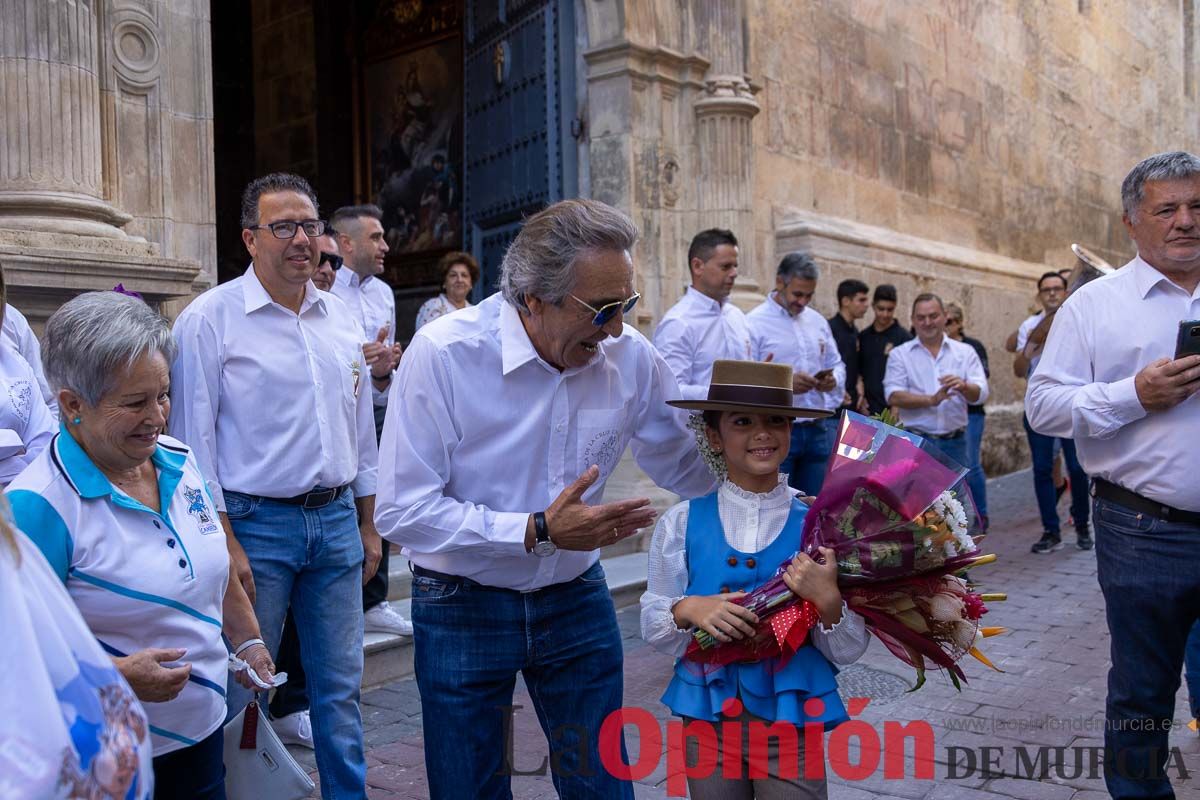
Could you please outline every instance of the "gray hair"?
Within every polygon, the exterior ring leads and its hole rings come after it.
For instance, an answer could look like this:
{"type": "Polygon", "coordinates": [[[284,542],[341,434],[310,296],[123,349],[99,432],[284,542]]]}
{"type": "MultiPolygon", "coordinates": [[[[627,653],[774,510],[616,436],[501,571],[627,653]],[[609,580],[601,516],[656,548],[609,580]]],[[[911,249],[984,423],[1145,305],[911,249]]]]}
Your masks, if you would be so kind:
{"type": "Polygon", "coordinates": [[[1182,151],[1174,151],[1153,155],[1139,162],[1124,178],[1121,188],[1122,211],[1132,220],[1144,197],[1144,184],[1148,181],[1155,181],[1187,178],[1200,174],[1200,159],[1190,153],[1182,151]]]}
{"type": "Polygon", "coordinates": [[[777,277],[787,283],[794,279],[818,281],[819,277],[819,270],[817,265],[809,254],[801,252],[792,252],[784,256],[777,269],[777,277]]]}
{"type": "Polygon", "coordinates": [[[638,238],[638,231],[632,220],[623,212],[602,202],[586,199],[573,199],[559,202],[530,217],[508,248],[501,265],[500,287],[506,300],[517,308],[528,311],[524,298],[531,295],[556,306],[564,301],[575,282],[575,265],[580,257],[594,252],[631,250],[638,238]]]}
{"type": "Polygon", "coordinates": [[[110,291],[84,293],[62,305],[47,321],[41,347],[46,377],[56,392],[66,388],[76,393],[90,406],[95,407],[107,391],[111,391],[116,375],[149,352],[159,352],[171,365],[177,352],[168,321],[139,299],[110,291]]]}

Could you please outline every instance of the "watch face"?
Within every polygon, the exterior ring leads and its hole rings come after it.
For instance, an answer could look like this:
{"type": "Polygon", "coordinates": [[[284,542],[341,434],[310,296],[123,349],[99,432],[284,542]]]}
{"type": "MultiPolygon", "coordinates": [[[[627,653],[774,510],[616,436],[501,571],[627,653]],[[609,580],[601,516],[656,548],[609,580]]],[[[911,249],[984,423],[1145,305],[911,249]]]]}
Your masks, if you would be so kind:
{"type": "Polygon", "coordinates": [[[532,552],[539,557],[546,557],[552,555],[556,552],[557,548],[553,542],[547,540],[537,542],[534,547],[532,552]]]}

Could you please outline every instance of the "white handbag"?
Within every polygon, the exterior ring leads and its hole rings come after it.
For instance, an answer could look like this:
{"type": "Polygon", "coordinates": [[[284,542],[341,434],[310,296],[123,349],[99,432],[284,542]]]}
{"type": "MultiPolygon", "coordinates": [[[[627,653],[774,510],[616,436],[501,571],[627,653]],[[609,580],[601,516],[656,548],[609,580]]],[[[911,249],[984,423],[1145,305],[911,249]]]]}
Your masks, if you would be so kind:
{"type": "Polygon", "coordinates": [[[224,762],[226,770],[225,786],[228,800],[261,800],[266,797],[275,800],[302,800],[309,797],[316,785],[290,754],[261,713],[257,702],[252,702],[235,717],[226,724],[224,730],[224,762]]]}

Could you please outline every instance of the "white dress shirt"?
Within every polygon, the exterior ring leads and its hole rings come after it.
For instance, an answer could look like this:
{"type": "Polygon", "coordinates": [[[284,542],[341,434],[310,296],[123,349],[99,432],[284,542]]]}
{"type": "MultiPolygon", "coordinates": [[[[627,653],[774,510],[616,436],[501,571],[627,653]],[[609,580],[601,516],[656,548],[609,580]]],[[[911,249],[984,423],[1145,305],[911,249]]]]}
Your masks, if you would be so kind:
{"type": "Polygon", "coordinates": [[[1189,294],[1137,256],[1117,272],[1091,282],[1071,294],[1057,313],[1038,368],[1030,378],[1025,401],[1030,425],[1041,434],[1073,439],[1084,471],[1159,502],[1188,511],[1200,511],[1200,451],[1196,446],[1196,434],[1200,429],[1200,396],[1195,395],[1165,412],[1146,412],[1138,399],[1134,383],[1136,373],[1157,359],[1174,357],[1179,321],[1200,319],[1200,288],[1189,294]]]}
{"type": "Polygon", "coordinates": [[[773,293],[769,298],[746,315],[752,342],[752,358],[761,362],[771,355],[774,363],[786,364],[797,370],[813,375],[822,370],[831,369],[836,382],[836,387],[826,393],[815,389],[793,395],[796,406],[834,411],[842,405],[846,375],[846,369],[827,320],[814,310],[806,308],[794,316],[776,301],[773,293]]]}
{"type": "MultiPolygon", "coordinates": [[[[936,394],[940,387],[939,378],[943,376],[956,376],[981,388],[977,404],[984,404],[989,394],[987,378],[977,354],[972,346],[944,336],[936,360],[917,337],[893,348],[888,359],[884,380],[884,398],[890,398],[893,392],[900,391],[929,395],[936,394]]],[[[933,434],[951,434],[967,426],[967,401],[960,393],[951,393],[949,397],[935,407],[916,409],[899,408],[901,424],[916,431],[933,434]]]]}
{"type": "Polygon", "coordinates": [[[299,315],[273,302],[250,266],[242,276],[206,291],[185,308],[173,325],[179,352],[171,371],[170,431],[191,446],[220,511],[225,511],[223,489],[267,497],[288,498],[321,487],[337,487],[351,483],[356,498],[375,494],[377,450],[368,372],[362,361],[360,328],[344,302],[308,283],[299,315]]]}
{"type": "Polygon", "coordinates": [[[49,443],[58,427],[43,399],[34,370],[16,350],[5,339],[0,341],[0,485],[7,485],[33,461],[49,443]]]}
{"type": "MultiPolygon", "coordinates": [[[[386,345],[391,346],[395,341],[395,297],[391,287],[378,276],[363,278],[346,265],[335,273],[335,280],[329,291],[344,301],[362,327],[363,342],[374,342],[380,329],[387,327],[386,345]]],[[[388,391],[379,392],[367,375],[372,391],[373,405],[386,407],[388,391]]]]}
{"type": "MultiPolygon", "coordinates": [[[[1028,318],[1022,322],[1018,329],[1016,348],[1016,353],[1022,353],[1029,339],[1030,334],[1045,317],[1045,312],[1042,311],[1028,318]]],[[[1043,354],[1039,352],[1030,362],[1026,377],[1032,374],[1035,370],[1043,354]]]]}
{"type": "Polygon", "coordinates": [[[601,476],[582,497],[588,504],[602,503],[604,485],[630,442],[636,461],[658,485],[688,497],[708,492],[716,482],[699,455],[693,433],[686,426],[687,413],[665,404],[679,394],[670,370],[643,336],[626,324],[621,337],[605,339],[588,365],[560,371],[539,357],[515,309],[497,293],[477,305],[436,320],[418,331],[396,373],[381,442],[379,490],[376,505],[376,527],[384,537],[405,547],[405,556],[426,569],[467,577],[487,585],[528,591],[574,579],[596,562],[599,552],[559,552],[543,559],[526,552],[524,542],[529,514],[543,509],[592,464],[599,466],[601,476]]]}
{"type": "Polygon", "coordinates": [[[752,356],[751,337],[744,313],[730,302],[719,303],[690,286],[683,297],[664,316],[654,333],[654,345],[669,366],[679,385],[680,397],[671,399],[699,400],[707,397],[714,360],[750,360],[752,356]]]}
{"type": "Polygon", "coordinates": [[[5,304],[3,322],[0,326],[0,338],[12,345],[33,370],[37,378],[39,389],[55,423],[59,417],[57,397],[49,386],[44,374],[39,342],[27,320],[21,312],[10,304],[5,304]]]}
{"type": "MultiPolygon", "coordinates": [[[[689,504],[686,500],[668,509],[657,523],[649,552],[647,589],[640,599],[642,637],[654,647],[677,658],[683,656],[691,636],[690,630],[681,630],[675,625],[672,609],[685,596],[689,579],[686,556],[686,536],[689,514],[689,504]]],[[[726,480],[718,490],[718,514],[729,546],[745,553],[758,553],[771,545],[783,530],[797,492],[787,485],[784,475],[770,493],[760,494],[747,491],[726,480]]],[[[863,617],[848,609],[843,602],[842,620],[829,628],[819,623],[812,631],[813,644],[834,664],[850,664],[860,658],[870,641],[863,617]]]]}

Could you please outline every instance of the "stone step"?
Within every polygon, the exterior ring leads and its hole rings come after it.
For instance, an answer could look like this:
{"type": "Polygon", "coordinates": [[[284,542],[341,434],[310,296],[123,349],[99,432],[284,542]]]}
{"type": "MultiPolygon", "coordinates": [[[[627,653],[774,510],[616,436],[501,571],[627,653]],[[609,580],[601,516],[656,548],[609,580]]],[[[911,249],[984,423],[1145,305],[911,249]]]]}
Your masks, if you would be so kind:
{"type": "MultiPolygon", "coordinates": [[[[364,665],[362,686],[364,691],[394,681],[413,676],[413,650],[411,638],[379,633],[365,633],[364,638],[364,665]]],[[[629,547],[649,545],[649,532],[613,546],[619,551],[623,545],[626,552],[610,555],[607,548],[601,551],[602,563],[614,604],[618,609],[638,602],[646,586],[647,558],[644,551],[630,551],[629,547]]],[[[411,578],[406,561],[400,558],[398,552],[392,554],[397,563],[389,571],[389,603],[407,619],[411,619],[411,578]]]]}

